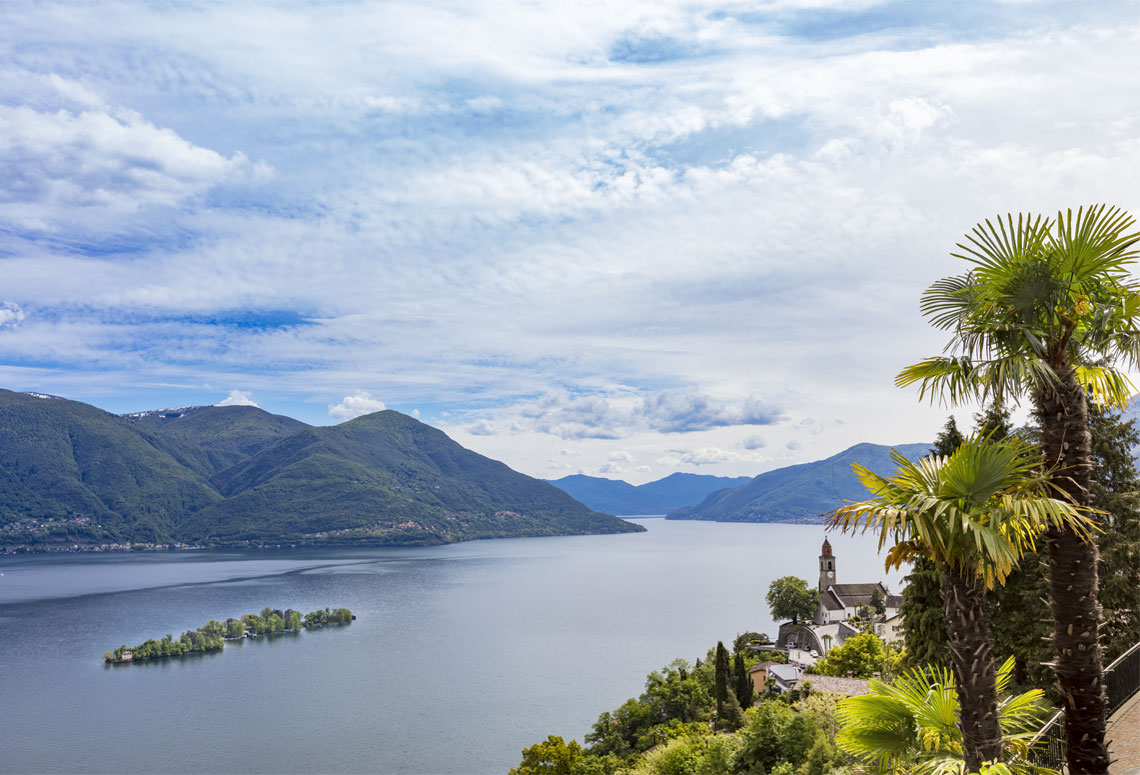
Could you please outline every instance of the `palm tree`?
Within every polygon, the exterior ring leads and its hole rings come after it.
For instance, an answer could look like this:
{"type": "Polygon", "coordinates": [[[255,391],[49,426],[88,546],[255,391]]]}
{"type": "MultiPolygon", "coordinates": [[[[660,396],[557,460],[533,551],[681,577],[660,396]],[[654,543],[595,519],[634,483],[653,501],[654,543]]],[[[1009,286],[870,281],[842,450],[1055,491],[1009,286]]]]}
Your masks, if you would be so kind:
{"type": "Polygon", "coordinates": [[[1074,505],[1065,500],[1046,497],[1051,485],[1038,469],[1040,453],[1026,441],[1015,436],[996,442],[972,435],[948,456],[932,455],[913,463],[895,450],[891,454],[899,469],[893,476],[883,477],[855,463],[854,472],[872,495],[870,500],[841,507],[830,516],[828,524],[846,531],[869,530],[878,533],[880,550],[887,546],[887,569],[922,557],[941,567],[943,614],[946,620],[950,657],[960,697],[959,720],[966,764],[971,773],[1002,756],[1002,734],[998,717],[997,677],[985,597],[986,589],[1003,582],[1026,551],[1034,549],[1036,537],[1052,526],[1069,525],[1081,534],[1087,534],[1089,522],[1074,505]]]}
{"type": "MultiPolygon", "coordinates": [[[[913,775],[961,775],[966,772],[961,732],[956,723],[959,702],[953,674],[946,668],[925,666],[908,671],[889,684],[873,679],[869,682],[869,694],[846,698],[839,703],[837,716],[842,726],[835,740],[839,747],[876,773],[907,773],[913,775]]],[[[1049,710],[1043,703],[1044,691],[1034,689],[1018,695],[1007,695],[1014,660],[1011,656],[999,669],[996,682],[997,692],[1003,696],[997,707],[1004,758],[1012,762],[1008,769],[1017,775],[1048,772],[1028,763],[1028,753],[1033,739],[1049,710]]]]}
{"type": "MultiPolygon", "coordinates": [[[[1140,289],[1127,272],[1139,254],[1133,218],[1121,210],[1100,205],[1048,219],[1030,215],[977,225],[955,255],[973,265],[966,273],[938,281],[925,292],[920,308],[936,327],[952,332],[945,356],[928,359],[902,370],[896,381],[901,386],[919,383],[921,394],[956,401],[1029,396],[1040,428],[1044,465],[1073,504],[1090,505],[1090,448],[1086,393],[1100,405],[1124,406],[1133,388],[1119,366],[1135,366],[1140,358],[1140,289]]],[[[1054,625],[1055,670],[1063,699],[1068,761],[1071,773],[1104,773],[1110,763],[1104,737],[1106,720],[1101,646],[1098,641],[1099,615],[1096,544],[1063,524],[1047,531],[1050,566],[1050,602],[1054,625]]]]}

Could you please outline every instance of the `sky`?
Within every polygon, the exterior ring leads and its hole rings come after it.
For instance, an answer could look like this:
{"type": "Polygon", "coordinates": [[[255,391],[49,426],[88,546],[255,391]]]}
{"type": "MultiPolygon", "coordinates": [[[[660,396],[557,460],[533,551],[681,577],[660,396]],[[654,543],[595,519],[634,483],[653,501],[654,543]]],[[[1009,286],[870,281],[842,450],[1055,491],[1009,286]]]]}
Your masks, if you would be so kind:
{"type": "MultiPolygon", "coordinates": [[[[185,405],[249,403],[314,424],[335,424],[384,407],[411,414],[521,472],[549,479],[580,472],[645,483],[678,471],[736,476],[827,457],[857,442],[892,444],[931,441],[951,411],[893,386],[900,368],[941,351],[946,337],[925,323],[917,306],[921,292],[940,277],[964,271],[950,251],[976,223],[1007,212],[1045,212],[1103,201],[1140,213],[1140,10],[1134,2],[878,2],[874,0],[410,2],[64,2],[8,0],[0,6],[0,366],[0,388],[62,395],[120,413],[185,405]]],[[[965,426],[976,407],[953,409],[965,426]]]]}

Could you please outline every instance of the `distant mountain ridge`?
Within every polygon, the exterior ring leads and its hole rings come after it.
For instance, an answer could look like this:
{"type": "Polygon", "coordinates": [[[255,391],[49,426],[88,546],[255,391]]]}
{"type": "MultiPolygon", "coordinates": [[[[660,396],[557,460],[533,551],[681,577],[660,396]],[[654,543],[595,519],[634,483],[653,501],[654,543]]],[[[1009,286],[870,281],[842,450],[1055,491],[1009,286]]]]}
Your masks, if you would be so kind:
{"type": "MultiPolygon", "coordinates": [[[[851,469],[851,463],[857,463],[877,473],[885,475],[893,473],[896,467],[890,457],[891,446],[861,443],[823,460],[791,466],[763,473],[741,486],[712,493],[698,504],[670,512],[666,518],[737,522],[822,522],[822,515],[848,502],[866,499],[868,494],[851,469]]],[[[931,444],[904,444],[893,447],[909,459],[917,459],[929,453],[931,444]]]]}
{"type": "Polygon", "coordinates": [[[750,481],[751,477],[725,477],[685,473],[676,473],[662,479],[636,486],[623,481],[578,474],[548,481],[591,508],[607,513],[625,515],[663,515],[674,510],[697,503],[711,493],[721,489],[735,487],[750,481]]]}
{"type": "Polygon", "coordinates": [[[440,431],[394,411],[379,412],[330,427],[315,427],[250,406],[192,407],[114,415],[86,404],[50,396],[0,390],[0,546],[48,547],[74,543],[173,543],[232,545],[275,543],[324,544],[433,544],[492,537],[631,532],[644,528],[590,509],[556,488],[460,446],[440,431]]]}

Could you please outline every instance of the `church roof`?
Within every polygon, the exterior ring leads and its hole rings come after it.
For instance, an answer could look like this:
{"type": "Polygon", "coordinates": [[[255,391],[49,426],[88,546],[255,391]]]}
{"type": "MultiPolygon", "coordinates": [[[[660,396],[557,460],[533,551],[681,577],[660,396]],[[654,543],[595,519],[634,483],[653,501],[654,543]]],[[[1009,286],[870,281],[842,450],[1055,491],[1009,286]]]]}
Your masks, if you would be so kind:
{"type": "Polygon", "coordinates": [[[821,602],[827,610],[841,610],[845,607],[835,596],[830,587],[821,597],[821,602]]]}
{"type": "Polygon", "coordinates": [[[865,605],[869,605],[876,589],[882,596],[886,590],[881,583],[866,583],[862,584],[833,584],[828,587],[827,592],[822,598],[825,607],[831,610],[837,610],[844,607],[851,607],[865,605]],[[832,605],[828,600],[833,596],[839,605],[832,605]]]}

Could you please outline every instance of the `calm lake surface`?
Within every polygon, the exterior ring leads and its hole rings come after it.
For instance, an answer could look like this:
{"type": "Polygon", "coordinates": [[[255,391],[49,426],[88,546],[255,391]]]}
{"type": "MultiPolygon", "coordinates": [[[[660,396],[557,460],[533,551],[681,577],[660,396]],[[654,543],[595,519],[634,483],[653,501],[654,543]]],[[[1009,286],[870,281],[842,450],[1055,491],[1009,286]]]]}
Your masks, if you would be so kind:
{"type": "MultiPolygon", "coordinates": [[[[628,535],[493,540],[421,549],[324,550],[0,557],[0,772],[171,772],[504,773],[519,762],[521,749],[552,734],[581,739],[599,714],[640,693],[646,674],[678,657],[703,659],[708,647],[748,629],[776,635],[764,598],[771,579],[796,574],[814,584],[823,530],[817,526],[736,524],[638,519],[650,531],[628,535]],[[303,610],[348,606],[359,618],[349,626],[231,643],[220,653],[122,666],[103,666],[103,651],[248,612],[268,606],[303,610]]],[[[840,582],[884,580],[898,592],[900,575],[884,576],[873,538],[832,536],[840,582]]]]}

